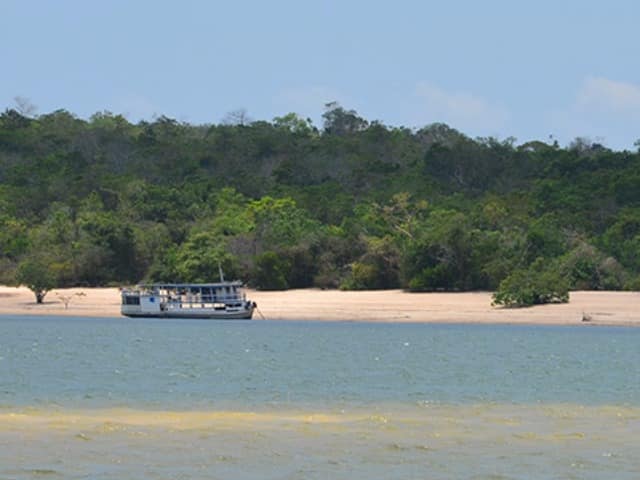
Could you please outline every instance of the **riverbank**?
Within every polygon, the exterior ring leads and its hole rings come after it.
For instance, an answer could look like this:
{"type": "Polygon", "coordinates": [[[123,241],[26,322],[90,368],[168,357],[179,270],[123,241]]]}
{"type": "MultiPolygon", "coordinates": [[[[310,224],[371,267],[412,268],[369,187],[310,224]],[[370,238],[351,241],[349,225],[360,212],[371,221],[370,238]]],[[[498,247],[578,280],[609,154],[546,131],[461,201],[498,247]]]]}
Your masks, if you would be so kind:
{"type": "MultiPolygon", "coordinates": [[[[640,325],[640,292],[571,292],[570,303],[545,305],[520,309],[508,309],[491,306],[491,292],[441,293],[409,293],[398,290],[374,291],[335,291],[311,289],[278,292],[248,291],[247,296],[258,304],[259,310],[253,318],[257,320],[292,320],[398,322],[427,323],[432,322],[459,323],[502,323],[567,325],[574,324],[607,325],[640,325]]],[[[31,291],[24,287],[18,288],[0,286],[0,315],[57,315],[107,317],[120,317],[120,291],[116,288],[92,288],[58,289],[48,293],[43,304],[38,305],[31,291]],[[63,301],[65,297],[70,298],[66,309],[63,301]]]]}

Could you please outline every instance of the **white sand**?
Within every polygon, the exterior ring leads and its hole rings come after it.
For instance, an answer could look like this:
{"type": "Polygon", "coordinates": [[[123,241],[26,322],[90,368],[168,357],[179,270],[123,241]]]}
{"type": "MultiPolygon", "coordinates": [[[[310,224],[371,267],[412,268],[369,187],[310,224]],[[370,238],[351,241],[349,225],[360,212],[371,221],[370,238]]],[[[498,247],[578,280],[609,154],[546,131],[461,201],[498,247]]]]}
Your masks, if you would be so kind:
{"type": "MultiPolygon", "coordinates": [[[[504,323],[541,324],[625,325],[640,325],[640,292],[571,292],[569,304],[553,304],[520,309],[508,309],[491,306],[491,294],[485,292],[463,293],[409,293],[397,290],[349,292],[311,289],[276,292],[247,291],[248,298],[257,302],[259,310],[253,317],[257,320],[296,320],[398,322],[504,323]],[[588,316],[591,320],[584,323],[583,316],[588,316]]],[[[120,316],[120,294],[118,288],[92,288],[55,290],[48,293],[43,304],[36,304],[34,295],[26,288],[0,287],[0,315],[12,314],[31,315],[58,315],[116,317],[120,316]],[[67,310],[61,300],[61,296],[72,296],[67,310]]]]}

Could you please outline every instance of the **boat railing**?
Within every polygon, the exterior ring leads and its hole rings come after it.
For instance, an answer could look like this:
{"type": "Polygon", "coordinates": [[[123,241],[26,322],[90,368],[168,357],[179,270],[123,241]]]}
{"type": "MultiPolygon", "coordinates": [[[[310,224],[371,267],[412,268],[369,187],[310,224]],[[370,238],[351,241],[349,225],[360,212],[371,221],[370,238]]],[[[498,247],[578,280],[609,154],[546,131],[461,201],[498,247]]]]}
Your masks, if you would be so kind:
{"type": "MultiPolygon", "coordinates": [[[[214,295],[196,295],[190,298],[195,302],[212,303],[224,303],[238,301],[244,301],[247,295],[239,293],[234,294],[214,295]]],[[[189,297],[186,298],[189,300],[189,297]]]]}
{"type": "Polygon", "coordinates": [[[206,303],[204,304],[239,302],[246,300],[246,295],[238,293],[238,294],[208,295],[196,295],[198,294],[188,295],[158,294],[161,299],[170,303],[206,303]]]}
{"type": "Polygon", "coordinates": [[[246,301],[246,293],[243,291],[231,291],[233,292],[220,291],[217,293],[208,293],[204,294],[196,292],[192,292],[176,291],[168,289],[158,288],[144,286],[134,289],[122,289],[123,296],[138,296],[142,294],[147,295],[151,295],[159,297],[161,302],[171,304],[179,303],[186,304],[210,304],[225,303],[242,302],[246,301]]]}

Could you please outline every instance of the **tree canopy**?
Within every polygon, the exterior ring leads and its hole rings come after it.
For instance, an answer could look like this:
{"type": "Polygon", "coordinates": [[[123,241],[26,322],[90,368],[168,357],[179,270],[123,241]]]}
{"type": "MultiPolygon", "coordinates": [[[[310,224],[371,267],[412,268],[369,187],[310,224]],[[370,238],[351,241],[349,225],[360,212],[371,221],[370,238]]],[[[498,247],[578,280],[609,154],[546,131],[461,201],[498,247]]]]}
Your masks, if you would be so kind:
{"type": "Polygon", "coordinates": [[[0,282],[28,284],[42,296],[52,287],[131,284],[142,280],[173,281],[215,281],[220,264],[226,273],[258,288],[277,289],[310,287],[366,289],[401,288],[416,291],[498,290],[497,303],[525,304],[564,300],[569,289],[633,289],[640,284],[640,152],[613,151],[581,137],[565,148],[537,140],[518,145],[514,139],[472,138],[442,123],[415,129],[393,127],[365,119],[333,102],[326,106],[322,129],[291,112],[269,121],[252,121],[244,110],[235,112],[222,124],[192,125],[162,116],[151,122],[132,123],[122,116],[100,111],[86,121],[63,109],[39,116],[9,109],[0,115],[0,282]]]}

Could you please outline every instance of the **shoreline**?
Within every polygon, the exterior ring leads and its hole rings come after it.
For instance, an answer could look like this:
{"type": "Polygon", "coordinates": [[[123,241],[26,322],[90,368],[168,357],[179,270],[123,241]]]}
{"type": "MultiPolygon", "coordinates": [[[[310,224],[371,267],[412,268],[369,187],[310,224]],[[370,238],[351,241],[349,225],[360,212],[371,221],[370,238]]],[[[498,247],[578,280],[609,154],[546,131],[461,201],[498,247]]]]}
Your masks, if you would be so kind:
{"type": "MultiPolygon", "coordinates": [[[[495,324],[640,326],[639,292],[578,291],[570,293],[570,302],[565,304],[550,304],[516,309],[491,306],[491,292],[433,293],[411,293],[399,290],[363,291],[351,291],[303,289],[283,291],[263,291],[247,290],[247,297],[258,304],[258,312],[254,313],[253,321],[334,321],[388,323],[454,323],[495,324]],[[586,315],[590,321],[582,321],[586,315]]],[[[12,287],[0,286],[0,315],[120,317],[120,293],[118,288],[86,288],[54,289],[47,294],[43,304],[38,305],[32,292],[25,287],[12,287]],[[66,310],[61,296],[72,296],[66,310]]]]}

